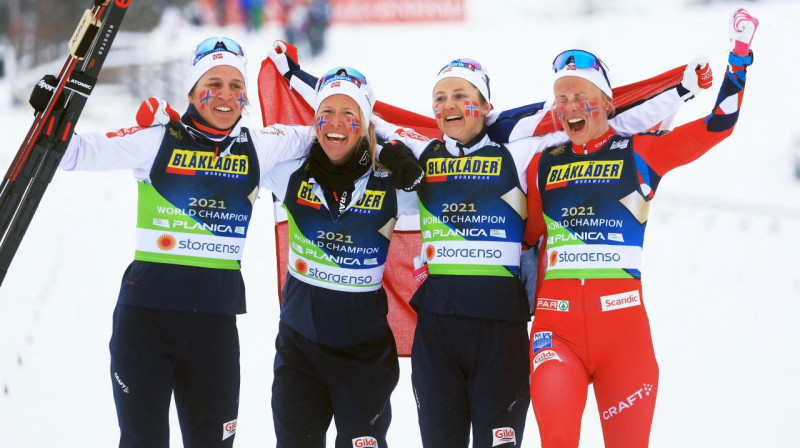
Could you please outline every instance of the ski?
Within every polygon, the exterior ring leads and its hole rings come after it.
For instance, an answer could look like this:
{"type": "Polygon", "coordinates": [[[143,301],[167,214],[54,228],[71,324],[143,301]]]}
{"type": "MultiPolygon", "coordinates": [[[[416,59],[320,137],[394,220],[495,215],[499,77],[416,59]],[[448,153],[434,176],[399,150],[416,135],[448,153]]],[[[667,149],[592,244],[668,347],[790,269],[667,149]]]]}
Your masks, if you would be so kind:
{"type": "Polygon", "coordinates": [[[0,187],[0,286],[3,281],[25,233],[69,143],[75,125],[96,82],[97,78],[131,0],[93,0],[94,7],[85,11],[69,42],[69,54],[59,75],[52,96],[44,109],[37,113],[28,133],[12,161],[0,187]],[[63,107],[56,109],[59,96],[63,96],[63,107]]]}

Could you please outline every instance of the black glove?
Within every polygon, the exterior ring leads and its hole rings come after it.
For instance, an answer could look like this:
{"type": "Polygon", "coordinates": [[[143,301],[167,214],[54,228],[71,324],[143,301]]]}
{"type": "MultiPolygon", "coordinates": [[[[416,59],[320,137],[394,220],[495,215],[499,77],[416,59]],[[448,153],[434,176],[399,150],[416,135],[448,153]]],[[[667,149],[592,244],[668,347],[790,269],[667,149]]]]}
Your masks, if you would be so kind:
{"type": "MultiPolygon", "coordinates": [[[[53,75],[46,75],[40,79],[34,87],[30,97],[29,102],[37,113],[44,111],[51,99],[56,89],[58,79],[53,75]]],[[[64,105],[64,97],[63,91],[54,105],[53,110],[60,110],[64,105]]]]}
{"type": "Polygon", "coordinates": [[[408,192],[418,190],[423,183],[425,177],[425,173],[411,150],[404,143],[394,140],[385,143],[379,155],[379,162],[387,168],[391,173],[390,179],[393,185],[397,188],[408,192]]]}

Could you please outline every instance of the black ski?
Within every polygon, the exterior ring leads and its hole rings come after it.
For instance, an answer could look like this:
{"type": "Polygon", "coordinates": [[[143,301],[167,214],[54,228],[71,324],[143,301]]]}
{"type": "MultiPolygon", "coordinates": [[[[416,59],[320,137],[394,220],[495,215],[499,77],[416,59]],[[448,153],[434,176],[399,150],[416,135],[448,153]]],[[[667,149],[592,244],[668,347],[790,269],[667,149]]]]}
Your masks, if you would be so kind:
{"type": "Polygon", "coordinates": [[[69,42],[69,54],[58,77],[53,95],[44,110],[38,112],[28,133],[11,164],[0,186],[0,285],[3,280],[37,208],[71,138],[75,125],[96,82],[97,78],[131,0],[94,0],[94,8],[85,11],[78,26],[69,42]],[[64,99],[63,108],[56,110],[55,106],[60,96],[64,99]]]}

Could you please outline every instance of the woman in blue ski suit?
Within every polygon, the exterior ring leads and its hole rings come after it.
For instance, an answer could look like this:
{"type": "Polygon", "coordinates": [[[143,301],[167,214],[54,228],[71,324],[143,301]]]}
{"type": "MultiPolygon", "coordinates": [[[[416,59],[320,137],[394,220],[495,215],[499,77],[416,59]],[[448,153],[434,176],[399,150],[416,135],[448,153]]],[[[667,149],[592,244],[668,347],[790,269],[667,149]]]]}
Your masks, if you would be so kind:
{"type": "MultiPolygon", "coordinates": [[[[119,447],[167,447],[169,442],[169,406],[173,392],[185,447],[231,447],[236,430],[240,379],[238,334],[235,315],[245,313],[245,288],[239,267],[254,201],[276,163],[305,156],[314,137],[311,128],[278,125],[252,131],[240,125],[242,110],[247,103],[245,55],[238,43],[226,38],[211,38],[197,45],[185,87],[190,105],[179,121],[147,128],[134,127],[104,134],[74,135],[59,165],[63,170],[97,170],[132,169],[138,184],[138,210],[135,257],[123,276],[113,319],[113,332],[109,346],[111,357],[111,378],[121,434],[119,447]]],[[[166,113],[166,103],[149,114],[166,113]]]]}
{"type": "Polygon", "coordinates": [[[329,72],[316,83],[315,119],[316,138],[307,159],[282,163],[270,174],[270,188],[282,203],[289,225],[288,275],[283,291],[279,332],[276,342],[272,406],[278,448],[324,447],[331,418],[335,418],[337,433],[335,447],[386,447],[386,434],[392,416],[389,398],[398,381],[399,371],[395,342],[387,320],[388,304],[382,278],[392,232],[399,216],[417,214],[416,195],[394,188],[412,188],[419,185],[424,174],[409,150],[399,143],[379,161],[392,168],[392,176],[375,165],[376,140],[371,112],[375,102],[371,88],[362,74],[353,68],[339,67],[329,72]]]}

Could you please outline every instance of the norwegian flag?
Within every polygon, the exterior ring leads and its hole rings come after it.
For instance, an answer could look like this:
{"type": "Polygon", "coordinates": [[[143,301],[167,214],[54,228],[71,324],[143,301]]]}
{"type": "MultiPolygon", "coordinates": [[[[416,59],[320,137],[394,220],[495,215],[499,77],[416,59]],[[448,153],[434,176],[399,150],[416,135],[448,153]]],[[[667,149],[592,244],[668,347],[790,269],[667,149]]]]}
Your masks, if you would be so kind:
{"type": "MultiPolygon", "coordinates": [[[[416,322],[416,315],[408,302],[417,288],[414,276],[413,258],[421,253],[421,238],[417,218],[415,227],[396,228],[391,240],[383,282],[389,301],[388,319],[396,340],[398,356],[410,356],[416,322]]],[[[262,63],[258,78],[259,98],[264,126],[279,123],[313,125],[314,112],[297,91],[292,89],[268,57],[262,63]]],[[[615,108],[619,111],[632,107],[676,85],[682,80],[684,65],[647,80],[613,89],[615,108]]],[[[497,142],[509,141],[514,125],[520,118],[531,117],[539,120],[533,135],[542,135],[558,129],[550,113],[540,113],[545,103],[541,102],[502,112],[489,130],[489,134],[497,142]]],[[[378,101],[374,109],[375,113],[392,123],[413,129],[418,133],[430,138],[438,138],[442,136],[434,119],[378,101]]],[[[288,269],[288,226],[283,208],[276,207],[276,222],[275,226],[278,278],[278,295],[279,299],[288,269]]],[[[287,55],[297,62],[297,49],[287,43],[287,55]]]]}

